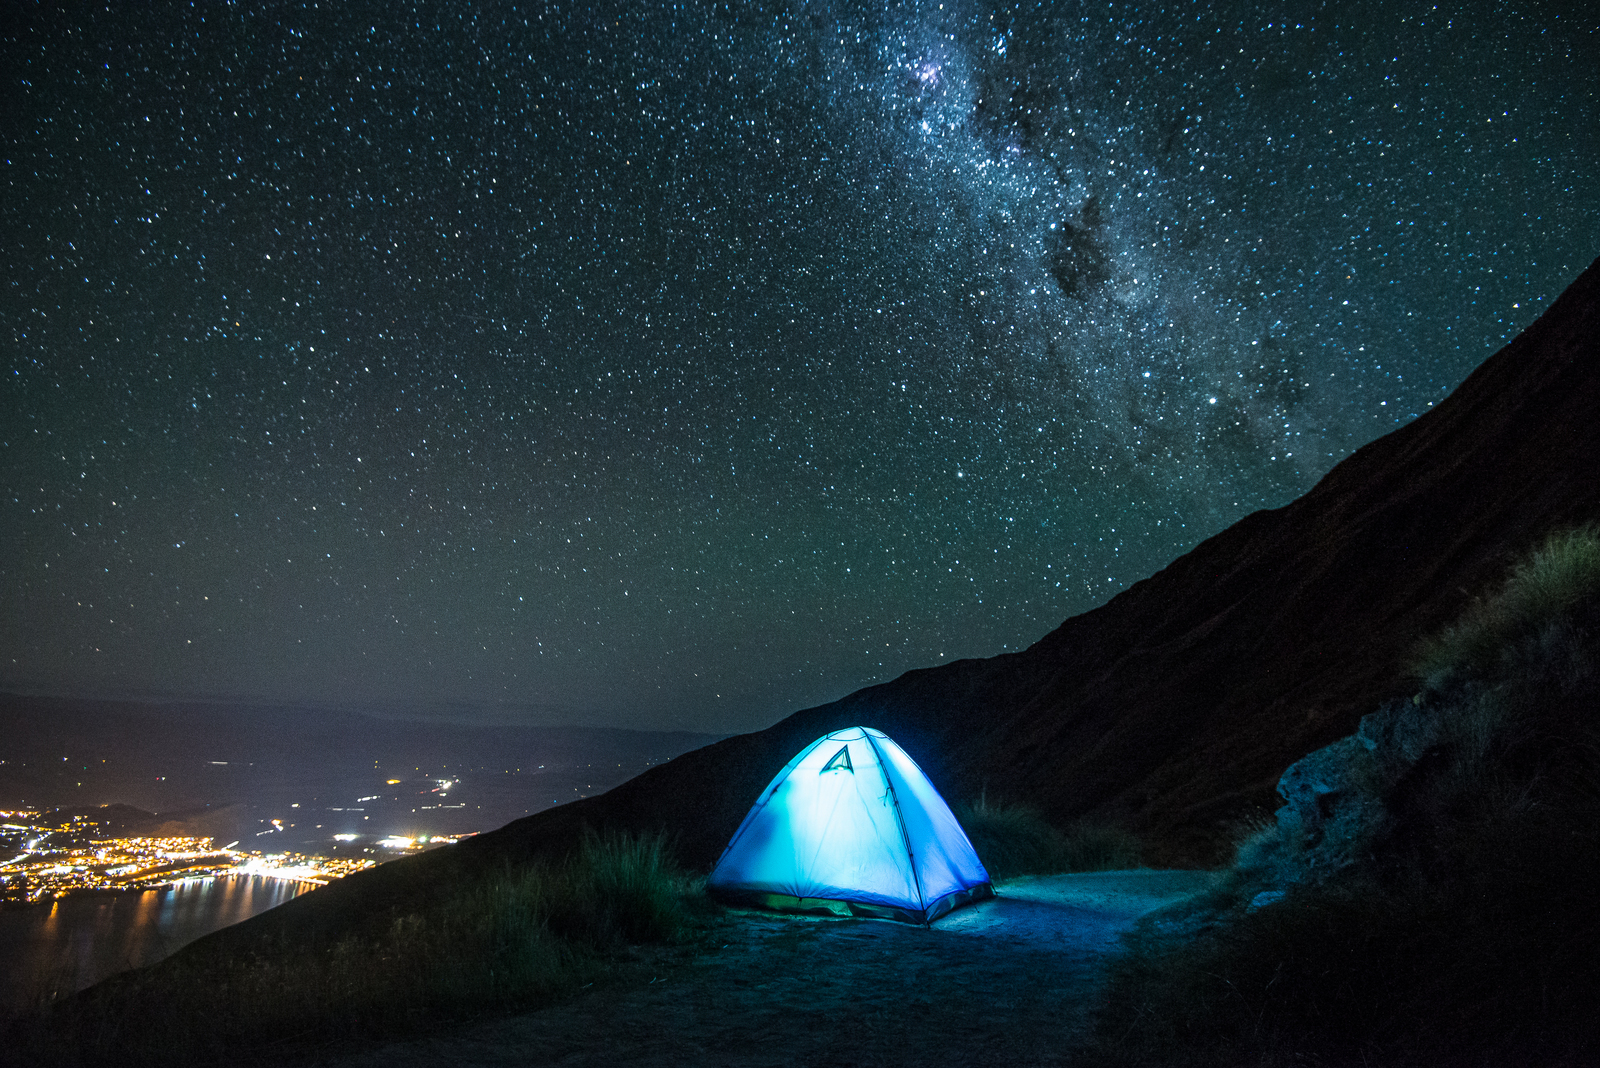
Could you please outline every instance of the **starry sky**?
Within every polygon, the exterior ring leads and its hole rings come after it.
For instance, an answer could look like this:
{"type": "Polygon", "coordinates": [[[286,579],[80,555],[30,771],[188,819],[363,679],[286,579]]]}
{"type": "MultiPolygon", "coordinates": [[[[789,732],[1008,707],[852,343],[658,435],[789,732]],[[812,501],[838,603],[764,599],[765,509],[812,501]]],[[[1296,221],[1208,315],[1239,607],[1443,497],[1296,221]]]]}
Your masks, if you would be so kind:
{"type": "Polygon", "coordinates": [[[744,731],[915,667],[1020,649],[1255,509],[1286,504],[1352,450],[1423,412],[1539,313],[1600,251],[1599,18],[1577,4],[895,3],[240,3],[5,6],[0,332],[0,689],[55,694],[228,698],[466,720],[744,731]]]}

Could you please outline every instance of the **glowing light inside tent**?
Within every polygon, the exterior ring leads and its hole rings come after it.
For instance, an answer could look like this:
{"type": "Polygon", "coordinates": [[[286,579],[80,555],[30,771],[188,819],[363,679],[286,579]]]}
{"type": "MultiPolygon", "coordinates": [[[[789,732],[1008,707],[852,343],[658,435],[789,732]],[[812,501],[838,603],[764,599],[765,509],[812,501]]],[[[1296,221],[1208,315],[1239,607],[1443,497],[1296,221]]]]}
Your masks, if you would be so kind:
{"type": "Polygon", "coordinates": [[[767,787],[735,834],[707,883],[723,896],[758,900],[762,895],[802,902],[831,902],[881,908],[927,921],[966,899],[987,896],[990,880],[958,821],[921,769],[886,735],[870,728],[857,727],[829,734],[806,747],[767,787]]]}

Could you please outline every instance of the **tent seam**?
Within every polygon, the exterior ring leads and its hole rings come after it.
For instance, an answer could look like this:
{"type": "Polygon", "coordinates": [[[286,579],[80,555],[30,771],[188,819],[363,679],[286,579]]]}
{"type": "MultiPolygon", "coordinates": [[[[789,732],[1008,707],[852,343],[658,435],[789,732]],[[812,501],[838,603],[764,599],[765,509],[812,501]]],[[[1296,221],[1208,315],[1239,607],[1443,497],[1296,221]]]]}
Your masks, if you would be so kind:
{"type": "Polygon", "coordinates": [[[917,864],[917,855],[912,846],[896,791],[889,774],[888,763],[868,730],[863,729],[863,735],[873,750],[878,763],[880,772],[893,804],[897,825],[900,830],[910,864],[912,875],[918,898],[919,909],[923,912],[925,924],[928,905],[921,882],[917,864]]]}

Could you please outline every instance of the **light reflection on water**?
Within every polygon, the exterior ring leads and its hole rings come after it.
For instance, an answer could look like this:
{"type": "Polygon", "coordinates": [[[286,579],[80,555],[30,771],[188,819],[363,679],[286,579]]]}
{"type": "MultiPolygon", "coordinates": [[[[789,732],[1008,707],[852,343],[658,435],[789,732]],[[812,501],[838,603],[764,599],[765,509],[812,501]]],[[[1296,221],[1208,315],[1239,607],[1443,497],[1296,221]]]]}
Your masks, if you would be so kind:
{"type": "Polygon", "coordinates": [[[155,962],[203,935],[241,921],[315,888],[314,884],[251,876],[227,876],[183,883],[172,888],[135,893],[91,894],[0,910],[0,1015],[13,1015],[47,999],[81,989],[119,971],[155,962]]]}

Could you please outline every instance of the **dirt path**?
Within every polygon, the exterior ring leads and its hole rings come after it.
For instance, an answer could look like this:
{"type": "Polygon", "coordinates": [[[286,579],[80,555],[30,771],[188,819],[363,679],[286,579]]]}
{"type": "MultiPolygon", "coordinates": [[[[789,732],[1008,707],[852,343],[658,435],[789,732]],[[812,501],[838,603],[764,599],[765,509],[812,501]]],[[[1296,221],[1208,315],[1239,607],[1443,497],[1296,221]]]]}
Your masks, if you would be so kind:
{"type": "Polygon", "coordinates": [[[407,1068],[424,1065],[697,1068],[732,1066],[744,1068],[1009,1065],[1064,1065],[1069,1039],[1085,1024],[1104,957],[1137,916],[1203,885],[1206,875],[1193,872],[1128,871],[1021,879],[1002,886],[998,899],[952,913],[928,928],[886,921],[779,916],[751,911],[733,915],[722,947],[678,963],[660,959],[650,981],[610,986],[548,1009],[431,1038],[402,1042],[320,1063],[348,1068],[407,1068]]]}

